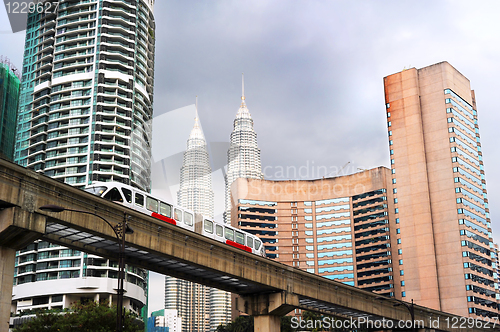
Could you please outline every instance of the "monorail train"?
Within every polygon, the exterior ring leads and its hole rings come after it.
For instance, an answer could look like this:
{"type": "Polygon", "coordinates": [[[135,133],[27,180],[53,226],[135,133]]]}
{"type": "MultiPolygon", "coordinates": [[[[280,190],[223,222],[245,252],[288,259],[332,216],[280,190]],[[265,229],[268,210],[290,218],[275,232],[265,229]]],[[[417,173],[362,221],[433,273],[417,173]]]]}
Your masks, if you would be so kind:
{"type": "Polygon", "coordinates": [[[116,202],[135,210],[153,217],[157,219],[183,228],[215,240],[246,251],[255,254],[265,257],[265,250],[261,240],[256,236],[226,224],[222,224],[208,219],[199,214],[194,214],[192,211],[172,205],[159,198],[131,186],[116,182],[94,182],[93,184],[86,187],[85,191],[101,197],[112,202],[116,202]]]}

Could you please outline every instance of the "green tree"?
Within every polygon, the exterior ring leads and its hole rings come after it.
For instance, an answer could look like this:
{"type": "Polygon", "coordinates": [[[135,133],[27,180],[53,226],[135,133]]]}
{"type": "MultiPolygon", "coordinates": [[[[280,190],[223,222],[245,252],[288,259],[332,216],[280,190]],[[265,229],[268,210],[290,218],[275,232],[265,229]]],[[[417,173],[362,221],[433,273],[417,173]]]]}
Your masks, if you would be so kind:
{"type": "Polygon", "coordinates": [[[215,332],[253,332],[254,330],[254,320],[252,316],[238,316],[234,321],[229,323],[226,325],[219,325],[215,332]]]}
{"type": "MultiPolygon", "coordinates": [[[[76,303],[69,309],[60,312],[50,311],[40,312],[36,317],[24,324],[14,330],[14,332],[23,332],[27,331],[34,332],[109,332],[116,331],[116,320],[117,310],[116,306],[110,308],[108,302],[99,303],[92,301],[85,303],[76,303]]],[[[136,315],[126,310],[124,321],[124,332],[142,332],[144,329],[144,323],[138,319],[136,315]]]]}

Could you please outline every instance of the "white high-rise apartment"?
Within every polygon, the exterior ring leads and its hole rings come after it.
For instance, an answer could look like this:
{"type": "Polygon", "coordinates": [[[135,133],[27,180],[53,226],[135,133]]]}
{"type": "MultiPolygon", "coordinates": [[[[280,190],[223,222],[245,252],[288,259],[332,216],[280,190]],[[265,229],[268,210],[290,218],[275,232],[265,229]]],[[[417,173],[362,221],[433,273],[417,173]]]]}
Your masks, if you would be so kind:
{"type": "Polygon", "coordinates": [[[170,309],[172,310],[163,309],[165,310],[162,310],[163,314],[163,316],[156,316],[155,319],[155,327],[168,327],[168,331],[171,332],[182,332],[182,323],[177,311],[177,310],[170,309]]]}
{"type": "Polygon", "coordinates": [[[26,40],[14,162],[81,188],[93,181],[115,181],[131,184],[147,191],[150,186],[151,127],[154,80],[155,21],[153,14],[154,0],[141,0],[105,1],[90,0],[84,1],[61,2],[56,13],[33,14],[28,17],[26,40]]]}
{"type": "MultiPolygon", "coordinates": [[[[195,123],[193,128],[187,141],[187,148],[184,155],[180,178],[180,188],[178,192],[178,204],[181,206],[213,219],[214,209],[214,195],[212,187],[211,170],[206,142],[201,128],[199,122],[198,113],[196,113],[195,123]]],[[[210,330],[210,311],[209,300],[210,288],[199,284],[167,276],[165,280],[165,309],[176,309],[179,315],[182,319],[182,327],[183,331],[201,331],[205,332],[210,330]]]]}
{"type": "Polygon", "coordinates": [[[244,82],[242,76],[242,101],[233,124],[234,128],[230,136],[230,146],[228,150],[228,163],[226,176],[225,193],[225,205],[224,222],[231,224],[231,191],[230,193],[231,184],[238,178],[242,178],[263,179],[260,155],[260,150],[257,143],[257,135],[253,127],[253,120],[249,111],[246,105],[244,91],[244,82]]]}
{"type": "MultiPolygon", "coordinates": [[[[154,0],[84,0],[78,1],[59,1],[58,9],[52,8],[28,15],[14,162],[81,188],[95,181],[115,181],[130,184],[147,191],[150,187],[151,129],[154,78],[155,22],[153,12],[154,0]]],[[[13,297],[13,310],[17,311],[40,308],[65,308],[72,302],[82,299],[114,299],[118,267],[116,262],[44,242],[36,242],[17,253],[13,297]]],[[[147,271],[127,267],[125,305],[137,312],[146,302],[147,271]]]]}

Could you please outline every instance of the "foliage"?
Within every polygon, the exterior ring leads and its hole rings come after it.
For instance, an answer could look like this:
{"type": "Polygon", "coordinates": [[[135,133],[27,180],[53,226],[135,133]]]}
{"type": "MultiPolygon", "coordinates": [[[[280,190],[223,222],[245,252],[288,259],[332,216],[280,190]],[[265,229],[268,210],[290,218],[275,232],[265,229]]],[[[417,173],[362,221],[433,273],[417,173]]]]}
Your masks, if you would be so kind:
{"type": "Polygon", "coordinates": [[[280,331],[283,332],[294,332],[298,330],[294,328],[292,328],[292,320],[291,322],[292,316],[284,316],[282,317],[281,318],[281,326],[280,331]]]}
{"type": "MultiPolygon", "coordinates": [[[[107,302],[99,303],[90,301],[85,303],[75,303],[72,307],[61,312],[47,311],[41,312],[34,318],[14,330],[14,332],[22,332],[26,331],[35,332],[41,331],[48,332],[63,332],[67,331],[76,332],[109,332],[116,331],[116,320],[117,310],[116,306],[110,307],[107,302]]],[[[144,328],[143,323],[136,319],[136,316],[125,309],[124,328],[124,332],[142,332],[144,328]]]]}
{"type": "Polygon", "coordinates": [[[239,316],[232,322],[226,325],[219,325],[217,329],[216,328],[216,332],[253,332],[254,330],[254,321],[252,316],[239,316]]]}

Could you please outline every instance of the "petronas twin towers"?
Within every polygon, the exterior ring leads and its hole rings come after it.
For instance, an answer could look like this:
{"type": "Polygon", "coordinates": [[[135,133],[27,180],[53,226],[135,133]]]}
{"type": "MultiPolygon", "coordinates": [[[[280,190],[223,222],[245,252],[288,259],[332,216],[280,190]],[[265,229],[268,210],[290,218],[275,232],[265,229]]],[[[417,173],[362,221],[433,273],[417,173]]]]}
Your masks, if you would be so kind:
{"type": "MultiPolygon", "coordinates": [[[[202,332],[214,331],[221,324],[226,324],[231,321],[231,294],[220,290],[214,289],[171,277],[166,277],[165,286],[165,309],[178,309],[178,315],[182,317],[182,332],[202,332]]],[[[178,194],[178,204],[195,212],[214,218],[214,195],[212,187],[211,170],[207,144],[200,126],[196,107],[195,123],[189,137],[181,168],[180,187],[178,194]]],[[[234,122],[234,128],[230,137],[230,145],[228,152],[227,172],[225,178],[225,203],[224,222],[231,223],[231,194],[230,190],[232,182],[238,178],[264,178],[261,169],[260,150],[257,144],[257,135],[253,128],[253,121],[245,102],[244,84],[242,81],[242,101],[234,122]]]]}

